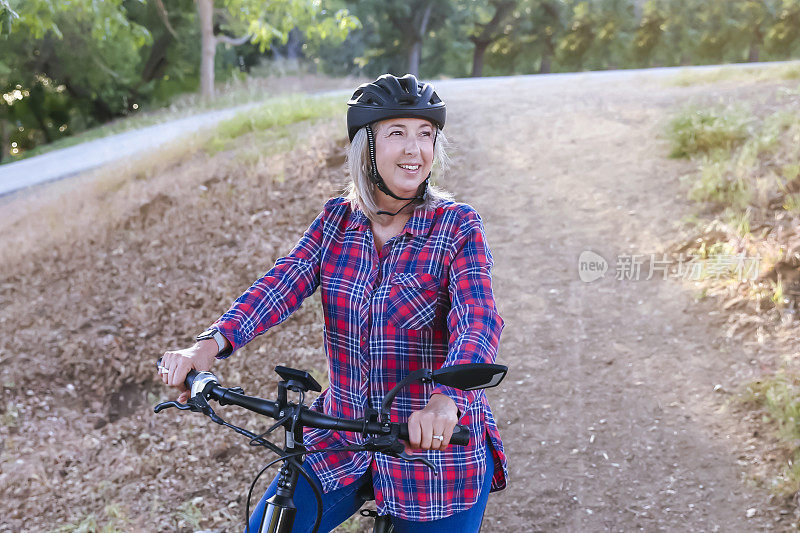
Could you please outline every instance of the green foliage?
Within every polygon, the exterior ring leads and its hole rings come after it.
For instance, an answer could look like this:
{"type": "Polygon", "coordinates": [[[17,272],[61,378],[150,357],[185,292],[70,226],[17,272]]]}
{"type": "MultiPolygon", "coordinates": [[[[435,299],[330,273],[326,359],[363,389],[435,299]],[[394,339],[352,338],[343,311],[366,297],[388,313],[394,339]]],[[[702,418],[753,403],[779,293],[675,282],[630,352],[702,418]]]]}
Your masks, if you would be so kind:
{"type": "MultiPolygon", "coordinates": [[[[388,72],[400,75],[409,72],[409,60],[412,49],[417,42],[425,44],[428,39],[435,36],[446,24],[460,25],[463,21],[463,9],[466,3],[453,0],[411,0],[403,2],[387,2],[383,0],[351,0],[346,3],[363,26],[363,34],[360,40],[348,41],[361,46],[352,50],[353,64],[357,65],[359,69],[372,75],[388,72]],[[430,7],[426,21],[423,16],[430,7]],[[423,33],[423,20],[425,28],[423,33]]],[[[426,70],[426,56],[423,52],[420,75],[427,76],[437,74],[426,70]]],[[[437,55],[441,50],[430,50],[429,55],[437,55]]],[[[460,38],[467,39],[466,33],[460,33],[460,38]]]]}
{"type": "Polygon", "coordinates": [[[138,3],[129,4],[121,0],[94,2],[90,0],[34,0],[23,2],[11,0],[10,5],[20,14],[7,37],[0,39],[0,61],[5,68],[0,68],[0,124],[4,122],[14,126],[9,143],[15,143],[18,151],[43,142],[51,142],[57,138],[127,113],[148,88],[141,84],[140,59],[152,42],[152,32],[144,25],[136,22],[126,6],[136,8],[138,3]]]}
{"type": "MultiPolygon", "coordinates": [[[[507,74],[781,59],[800,56],[800,0],[644,0],[417,0],[402,2],[371,0],[215,0],[215,34],[236,37],[251,35],[247,44],[220,46],[216,58],[216,77],[223,80],[292,45],[321,72],[373,76],[387,71],[404,75],[421,43],[420,76],[465,76],[481,66],[483,75],[507,74]],[[286,44],[290,34],[303,45],[286,44]]],[[[197,89],[200,59],[198,19],[194,0],[174,0],[162,3],[135,0],[0,0],[0,94],[9,95],[0,105],[0,134],[22,151],[147,107],[167,105],[176,95],[197,89]],[[7,104],[18,89],[23,96],[7,104]]]]}
{"type": "MultiPolygon", "coordinates": [[[[200,36],[194,0],[175,0],[163,3],[125,0],[1,0],[0,20],[6,20],[15,12],[20,15],[0,42],[0,96],[0,142],[6,142],[8,155],[16,156],[32,148],[149,107],[168,104],[176,95],[197,90],[200,58],[200,36]]],[[[250,32],[252,44],[242,45],[241,50],[266,51],[272,44],[285,42],[290,30],[297,28],[306,30],[306,42],[317,48],[341,43],[348,32],[358,27],[358,22],[343,5],[329,14],[319,0],[279,0],[266,3],[259,0],[217,0],[216,12],[218,32],[236,37],[250,32]]],[[[239,53],[227,45],[216,57],[217,79],[226,79],[240,61],[239,53]]]]}
{"type": "Polygon", "coordinates": [[[12,24],[20,17],[14,10],[12,10],[7,0],[0,0],[0,36],[10,33],[12,24]]]}
{"type": "Polygon", "coordinates": [[[702,109],[695,107],[689,107],[680,112],[670,120],[667,129],[667,136],[671,144],[671,157],[688,157],[698,154],[708,154],[714,151],[721,150],[728,151],[743,142],[747,137],[752,118],[748,113],[740,109],[702,109]]]}
{"type": "Polygon", "coordinates": [[[800,1],[796,0],[782,0],[779,7],[775,10],[776,14],[774,22],[768,30],[766,36],[767,46],[775,55],[781,58],[786,58],[790,57],[790,51],[792,46],[797,42],[800,37],[800,1]]]}
{"type": "Polygon", "coordinates": [[[252,43],[258,46],[262,53],[271,47],[273,43],[286,43],[290,31],[295,28],[304,29],[306,38],[317,43],[324,42],[330,45],[341,43],[350,31],[360,27],[358,19],[350,15],[347,9],[341,8],[330,14],[319,0],[272,0],[268,3],[261,0],[217,0],[217,5],[223,9],[224,15],[220,29],[224,32],[240,35],[250,35],[252,43]]]}
{"type": "Polygon", "coordinates": [[[632,50],[635,65],[640,66],[650,64],[653,53],[657,45],[661,42],[668,16],[667,12],[656,0],[648,0],[642,7],[642,15],[633,37],[632,50]]]}

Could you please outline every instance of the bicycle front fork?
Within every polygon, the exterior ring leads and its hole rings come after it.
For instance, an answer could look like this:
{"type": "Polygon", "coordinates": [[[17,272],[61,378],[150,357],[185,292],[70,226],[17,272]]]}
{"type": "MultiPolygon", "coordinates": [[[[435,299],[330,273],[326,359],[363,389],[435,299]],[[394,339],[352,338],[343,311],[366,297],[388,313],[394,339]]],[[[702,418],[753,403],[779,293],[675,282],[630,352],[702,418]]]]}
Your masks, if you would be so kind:
{"type": "Polygon", "coordinates": [[[293,502],[294,489],[296,485],[299,475],[297,471],[285,465],[280,468],[276,494],[267,500],[261,524],[259,529],[259,533],[291,533],[294,523],[297,510],[293,502]]]}

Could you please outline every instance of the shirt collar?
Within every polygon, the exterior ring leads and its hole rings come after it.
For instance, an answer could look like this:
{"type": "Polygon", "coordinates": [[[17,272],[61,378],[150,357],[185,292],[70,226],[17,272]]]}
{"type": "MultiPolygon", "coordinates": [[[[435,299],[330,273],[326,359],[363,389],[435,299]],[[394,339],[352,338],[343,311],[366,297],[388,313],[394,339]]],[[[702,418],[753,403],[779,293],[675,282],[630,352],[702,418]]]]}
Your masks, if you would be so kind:
{"type": "MultiPolygon", "coordinates": [[[[429,231],[435,216],[435,209],[423,209],[417,208],[409,219],[404,228],[403,233],[409,233],[413,235],[426,235],[429,231]]],[[[356,229],[365,230],[370,227],[369,220],[365,213],[357,207],[351,209],[350,219],[347,226],[347,230],[356,229]]]]}

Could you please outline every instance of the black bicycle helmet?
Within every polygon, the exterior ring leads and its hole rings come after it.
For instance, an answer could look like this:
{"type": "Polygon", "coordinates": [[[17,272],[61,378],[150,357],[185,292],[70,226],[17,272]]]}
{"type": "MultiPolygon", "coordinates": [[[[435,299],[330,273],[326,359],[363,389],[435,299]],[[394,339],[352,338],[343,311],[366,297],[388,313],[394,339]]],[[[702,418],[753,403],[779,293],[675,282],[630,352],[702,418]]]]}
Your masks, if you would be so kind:
{"type": "Polygon", "coordinates": [[[436,124],[440,130],[444,128],[446,112],[444,102],[438,97],[432,85],[419,82],[414,75],[408,74],[399,78],[386,73],[370,83],[360,85],[348,102],[347,123],[349,137],[351,141],[360,128],[375,122],[392,118],[408,117],[426,119],[436,124]]]}

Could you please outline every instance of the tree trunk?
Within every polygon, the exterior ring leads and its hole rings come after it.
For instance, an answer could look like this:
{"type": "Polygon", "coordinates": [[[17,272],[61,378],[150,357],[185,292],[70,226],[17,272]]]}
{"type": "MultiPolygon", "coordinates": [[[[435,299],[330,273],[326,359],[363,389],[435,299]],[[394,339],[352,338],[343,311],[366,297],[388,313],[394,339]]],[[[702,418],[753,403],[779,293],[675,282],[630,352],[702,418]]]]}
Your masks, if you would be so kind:
{"type": "Polygon", "coordinates": [[[304,39],[303,33],[297,28],[293,28],[289,33],[286,45],[286,58],[290,60],[300,60],[303,56],[302,47],[304,39]]]}
{"type": "Polygon", "coordinates": [[[10,140],[7,135],[6,120],[0,117],[0,164],[5,158],[6,153],[7,149],[10,155],[10,140]]]}
{"type": "Polygon", "coordinates": [[[422,47],[422,42],[426,33],[430,15],[433,6],[433,2],[429,2],[426,7],[424,12],[421,17],[420,23],[418,28],[413,28],[416,33],[409,52],[409,64],[408,73],[418,77],[419,75],[419,69],[422,47]]]}
{"type": "Polygon", "coordinates": [[[547,51],[542,57],[540,65],[539,74],[549,74],[551,71],[551,67],[552,55],[547,51]]]}
{"type": "Polygon", "coordinates": [[[141,78],[145,83],[162,76],[167,64],[167,52],[169,46],[174,39],[171,34],[167,33],[162,35],[154,41],[148,58],[142,71],[141,78]]]}
{"type": "Polygon", "coordinates": [[[483,67],[485,52],[488,47],[490,43],[489,41],[475,41],[475,47],[473,56],[472,77],[481,77],[483,67]]]}
{"type": "Polygon", "coordinates": [[[419,76],[419,68],[422,44],[422,43],[419,39],[412,44],[409,54],[408,67],[408,73],[412,74],[417,77],[419,76]]]}
{"type": "Polygon", "coordinates": [[[752,43],[749,49],[748,62],[759,62],[759,45],[756,43],[752,43]]]}
{"type": "Polygon", "coordinates": [[[213,99],[214,95],[214,63],[217,40],[213,32],[213,0],[195,0],[197,5],[201,30],[201,61],[200,76],[201,94],[204,99],[213,99]]]}

